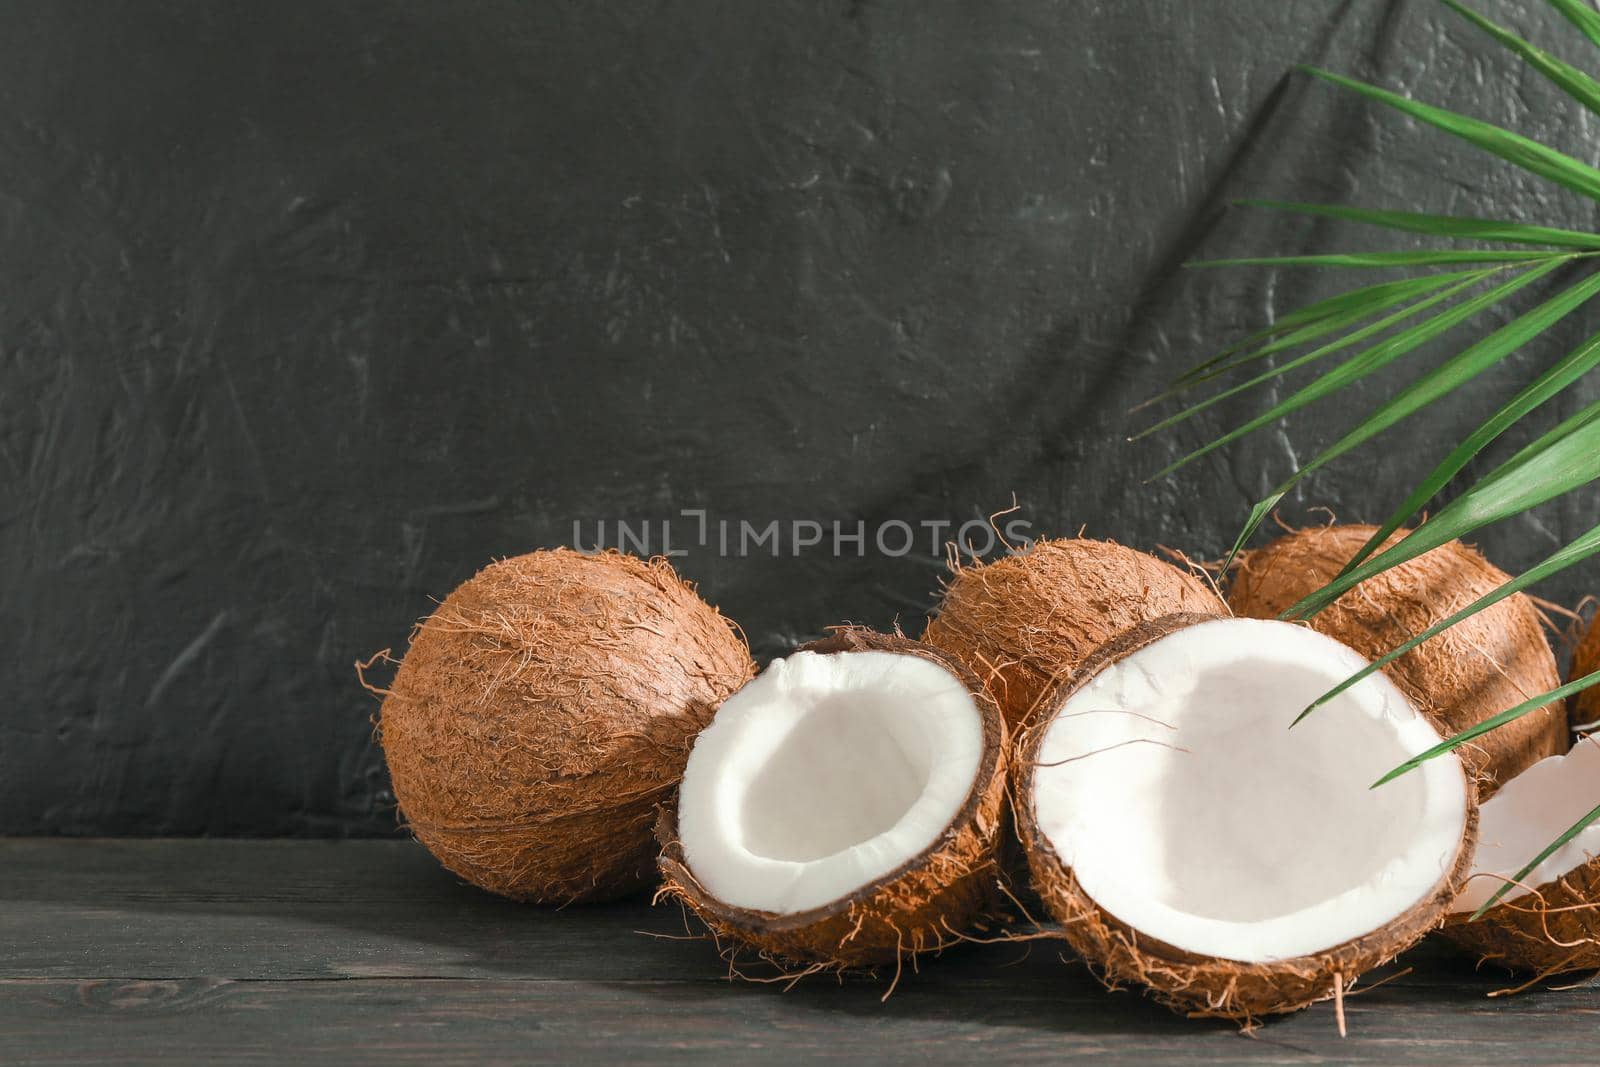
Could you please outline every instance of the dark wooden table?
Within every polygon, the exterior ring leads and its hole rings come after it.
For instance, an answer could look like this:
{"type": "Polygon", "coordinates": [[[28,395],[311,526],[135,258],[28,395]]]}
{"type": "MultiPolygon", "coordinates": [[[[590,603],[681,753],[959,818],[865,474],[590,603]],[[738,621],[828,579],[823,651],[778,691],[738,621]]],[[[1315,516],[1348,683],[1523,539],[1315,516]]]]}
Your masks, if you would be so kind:
{"type": "Polygon", "coordinates": [[[1426,945],[1403,962],[1413,970],[1346,1001],[1350,1037],[1339,1039],[1331,1006],[1325,1004],[1243,1036],[1230,1027],[1180,1019],[1131,992],[1105,993],[1080,966],[1063,962],[1056,942],[963,947],[906,974],[886,1004],[881,981],[811,979],[791,989],[731,981],[710,943],[687,939],[679,910],[646,902],[556,910],[510,904],[458,883],[411,842],[177,841],[0,839],[0,1063],[171,1062],[184,1060],[613,1063],[879,1060],[995,1064],[1092,1056],[1109,1063],[1600,1063],[1600,984],[1490,998],[1509,983],[1426,945]]]}

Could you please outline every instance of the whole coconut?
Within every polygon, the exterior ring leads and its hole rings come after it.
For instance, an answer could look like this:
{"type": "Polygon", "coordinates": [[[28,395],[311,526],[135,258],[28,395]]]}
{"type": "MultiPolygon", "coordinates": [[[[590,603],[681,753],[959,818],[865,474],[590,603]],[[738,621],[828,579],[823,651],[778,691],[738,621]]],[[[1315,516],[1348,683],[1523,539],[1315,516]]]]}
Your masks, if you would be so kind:
{"type": "Polygon", "coordinates": [[[653,834],[655,809],[679,780],[695,736],[725,697],[751,677],[753,665],[740,633],[663,561],[557,549],[494,562],[456,589],[417,629],[381,709],[380,735],[403,819],[418,839],[449,869],[484,889],[518,900],[563,903],[619,897],[654,881],[656,850],[653,834]]]}
{"type": "Polygon", "coordinates": [[[1091,653],[1128,629],[1164,616],[1181,613],[1226,614],[1228,609],[1201,579],[1150,555],[1112,542],[1078,538],[1037,540],[1029,550],[990,562],[957,567],[921,640],[953,655],[985,682],[1014,730],[1024,725],[1051,683],[1076,670],[1091,653]]]}
{"type": "MultiPolygon", "coordinates": [[[[1404,693],[1445,731],[1452,735],[1562,683],[1536,607],[1520,593],[1466,619],[1397,659],[1386,671],[1404,693]]],[[[1362,582],[1312,618],[1309,624],[1373,660],[1511,579],[1473,549],[1456,540],[1362,582]]],[[[1243,557],[1229,591],[1229,604],[1239,616],[1272,619],[1334,578],[1377,530],[1369,525],[1334,525],[1297,531],[1243,557]]],[[[1540,759],[1567,751],[1565,709],[1557,702],[1488,733],[1460,750],[1470,768],[1478,773],[1485,796],[1540,759]]]]}

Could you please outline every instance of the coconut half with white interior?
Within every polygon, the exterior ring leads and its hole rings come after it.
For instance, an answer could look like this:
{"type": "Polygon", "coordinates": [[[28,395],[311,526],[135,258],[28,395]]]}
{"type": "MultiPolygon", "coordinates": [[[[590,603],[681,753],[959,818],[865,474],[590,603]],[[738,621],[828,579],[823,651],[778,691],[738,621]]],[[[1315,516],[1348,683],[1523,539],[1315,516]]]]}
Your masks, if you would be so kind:
{"type": "Polygon", "coordinates": [[[1600,968],[1600,824],[1592,824],[1566,842],[1519,881],[1515,876],[1553,842],[1600,803],[1600,741],[1585,737],[1567,755],[1547,757],[1513,779],[1482,805],[1479,842],[1471,877],[1454,905],[1443,935],[1485,960],[1511,969],[1545,975],[1600,968]],[[1513,883],[1499,901],[1474,922],[1469,918],[1508,882],[1513,883]]]}
{"type": "Polygon", "coordinates": [[[1438,731],[1387,678],[1375,674],[1289,729],[1306,704],[1366,664],[1355,651],[1306,627],[1280,622],[1179,614],[1138,627],[1102,648],[1042,706],[1045,713],[1020,744],[1017,818],[1034,885],[1071,944],[1109,986],[1138,983],[1175,1010],[1245,1022],[1330,997],[1438,926],[1467,873],[1477,823],[1475,796],[1461,763],[1452,756],[1436,759],[1379,790],[1368,788],[1380,775],[1441,741],[1438,731]]]}
{"type": "Polygon", "coordinates": [[[747,944],[769,959],[835,967],[870,967],[950,944],[991,902],[998,875],[996,855],[1003,819],[1007,741],[1001,712],[975,676],[948,655],[904,638],[849,627],[777,661],[725,701],[695,743],[681,784],[676,812],[663,811],[659,824],[665,894],[685,901],[722,943],[747,944]]]}

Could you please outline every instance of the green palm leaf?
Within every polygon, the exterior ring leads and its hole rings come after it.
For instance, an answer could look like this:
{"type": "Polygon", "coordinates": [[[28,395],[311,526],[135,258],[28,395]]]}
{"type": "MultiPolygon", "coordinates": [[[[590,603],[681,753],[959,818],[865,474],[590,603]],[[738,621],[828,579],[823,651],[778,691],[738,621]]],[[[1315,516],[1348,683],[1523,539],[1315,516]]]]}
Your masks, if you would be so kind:
{"type": "Polygon", "coordinates": [[[1600,292],[1600,273],[1596,273],[1474,344],[1402,390],[1332,446],[1293,473],[1252,509],[1252,518],[1236,541],[1235,552],[1240,550],[1274,506],[1305,477],[1381,433],[1479,375],[1521,347],[1600,292]]]}
{"type": "Polygon", "coordinates": [[[1420,754],[1407,760],[1376,781],[1371,788],[1376,788],[1495,729],[1518,719],[1525,715],[1600,683],[1600,670],[1551,690],[1530,698],[1514,707],[1501,712],[1463,731],[1420,754]]]}
{"type": "MultiPolygon", "coordinates": [[[[1489,271],[1467,272],[1464,280],[1340,338],[1201,401],[1135,434],[1131,440],[1137,440],[1186,420],[1222,401],[1324,357],[1381,333],[1400,322],[1445,301],[1489,275],[1489,271]]],[[[1226,365],[1198,380],[1195,384],[1226,373],[1272,353],[1263,349],[1226,365]]],[[[1167,395],[1172,395],[1181,390],[1173,389],[1167,395]]]]}
{"type": "MultiPolygon", "coordinates": [[[[1339,575],[1283,613],[1285,618],[1308,619],[1366,578],[1600,479],[1600,401],[1591,404],[1522,448],[1390,547],[1384,541],[1414,516],[1493,441],[1600,364],[1599,333],[1536,378],[1480,426],[1434,468],[1339,575]]],[[[1600,235],[1512,221],[1292,202],[1255,202],[1260,206],[1454,240],[1544,247],[1566,253],[1499,248],[1337,253],[1215,260],[1203,266],[1252,265],[1342,268],[1400,268],[1473,263],[1495,271],[1517,269],[1513,280],[1400,331],[1329,370],[1274,408],[1168,466],[1163,475],[1338,390],[1570,260],[1600,251],[1600,235]]],[[[1318,350],[1230,391],[1225,396],[1375,334],[1373,319],[1393,325],[1460,281],[1438,282],[1424,278],[1352,290],[1290,314],[1176,378],[1165,397],[1277,352],[1331,336],[1318,350]],[[1278,344],[1315,323],[1321,331],[1278,344]]],[[[1234,554],[1289,489],[1313,472],[1456,389],[1543,332],[1600,291],[1600,281],[1591,276],[1477,342],[1378,407],[1347,434],[1254,505],[1234,554]]],[[[1428,124],[1590,200],[1600,200],[1600,169],[1507,129],[1327,71],[1304,67],[1311,74],[1428,124]]],[[[1312,703],[1301,716],[1458,622],[1550,576],[1600,554],[1599,526],[1488,594],[1423,631],[1312,703]]],[[[1600,81],[1454,0],[1442,1],[1586,108],[1600,116],[1600,81]]],[[[1598,671],[1501,712],[1390,772],[1382,782],[1558,699],[1600,683],[1598,671]]],[[[1551,5],[1596,46],[1600,46],[1600,13],[1582,0],[1550,0],[1551,5]]],[[[1519,881],[1581,830],[1600,819],[1599,806],[1557,839],[1516,876],[1519,881]]],[[[1212,399],[1157,425],[1164,429],[1210,405],[1212,399]]],[[[1505,894],[1503,887],[1474,915],[1475,919],[1505,894]]]]}
{"type": "Polygon", "coordinates": [[[1548,274],[1562,264],[1567,257],[1546,257],[1544,261],[1501,285],[1438,314],[1353,357],[1247,423],[1175,461],[1154,477],[1166,476],[1195,460],[1354,382],[1379,369],[1548,274]]]}
{"type": "Polygon", "coordinates": [[[1600,116],[1600,84],[1583,72],[1554,57],[1512,33],[1480,14],[1453,0],[1441,0],[1448,6],[1514,52],[1530,65],[1592,112],[1600,116]]]}
{"type": "Polygon", "coordinates": [[[1409,521],[1480,452],[1514,424],[1600,364],[1600,334],[1596,334],[1539,377],[1476,429],[1425,477],[1412,493],[1378,528],[1363,547],[1342,569],[1340,577],[1359,565],[1386,542],[1391,535],[1409,521]]]}
{"type": "Polygon", "coordinates": [[[1600,199],[1600,170],[1530,139],[1485,122],[1413,100],[1354,79],[1315,68],[1306,67],[1308,73],[1376,100],[1478,146],[1533,174],[1543,177],[1591,199],[1600,199]]]}
{"type": "Polygon", "coordinates": [[[1522,249],[1484,249],[1480,250],[1387,251],[1253,257],[1192,261],[1187,266],[1202,268],[1245,266],[1307,266],[1349,268],[1380,268],[1412,266],[1480,263],[1508,263],[1543,260],[1550,252],[1522,249]]]}
{"type": "Polygon", "coordinates": [[[1550,0],[1551,4],[1596,45],[1600,47],[1600,14],[1580,0],[1550,0]]]}
{"type": "MultiPolygon", "coordinates": [[[[1600,525],[1532,567],[1398,646],[1320,696],[1303,710],[1297,721],[1371,675],[1392,663],[1401,656],[1460,622],[1485,609],[1587,559],[1600,552],[1600,525]]],[[[1463,737],[1449,742],[1439,751],[1444,751],[1469,738],[1463,737]]],[[[1398,772],[1392,772],[1377,784],[1393,779],[1398,772]]]]}
{"type": "Polygon", "coordinates": [[[1536,868],[1557,851],[1589,826],[1600,820],[1600,806],[1596,806],[1537,855],[1514,876],[1512,880],[1504,884],[1470,916],[1469,921],[1477,920],[1499,901],[1511,888],[1513,884],[1523,882],[1536,868]]]}
{"type": "Polygon", "coordinates": [[[1535,441],[1439,511],[1401,541],[1365,561],[1291,607],[1284,617],[1308,619],[1359,582],[1493,523],[1515,515],[1600,478],[1600,401],[1596,401],[1535,441]]]}
{"type": "Polygon", "coordinates": [[[1600,249],[1600,234],[1498,220],[1400,211],[1367,209],[1341,205],[1265,200],[1241,200],[1238,205],[1356,222],[1388,229],[1457,239],[1495,241],[1576,249],[1600,249]]]}
{"type": "Polygon", "coordinates": [[[1338,294],[1282,317],[1274,326],[1250,336],[1193,367],[1178,378],[1167,391],[1138,405],[1136,411],[1168,399],[1192,386],[1229,372],[1235,367],[1317,339],[1383,312],[1414,297],[1424,295],[1463,279],[1479,280],[1507,267],[1490,267],[1473,270],[1437,273],[1382,283],[1338,294]],[[1251,346],[1271,338],[1276,339],[1248,354],[1230,359],[1251,346]]]}

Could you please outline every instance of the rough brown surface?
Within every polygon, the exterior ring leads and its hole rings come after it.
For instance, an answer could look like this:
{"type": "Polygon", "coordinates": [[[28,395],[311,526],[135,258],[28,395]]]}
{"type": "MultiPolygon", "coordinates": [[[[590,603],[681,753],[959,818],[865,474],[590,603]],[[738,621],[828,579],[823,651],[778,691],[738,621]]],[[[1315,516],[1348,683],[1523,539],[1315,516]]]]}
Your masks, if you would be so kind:
{"type": "Polygon", "coordinates": [[[591,556],[564,549],[537,552],[491,564],[457,589],[417,629],[381,709],[381,738],[402,815],[411,830],[449,869],[485,889],[516,899],[561,903],[615,897],[651,883],[654,872],[653,812],[680,778],[694,737],[726,696],[748,680],[753,669],[743,637],[662,560],[645,561],[613,553],[591,556]]]}
{"type": "Polygon", "coordinates": [[[1569,871],[1563,877],[1540,886],[1527,895],[1499,903],[1474,922],[1465,915],[1455,916],[1441,931],[1441,935],[1487,963],[1541,976],[1600,968],[1600,857],[1593,858],[1569,871]]]}
{"type": "MultiPolygon", "coordinates": [[[[1600,612],[1597,612],[1584,631],[1575,648],[1569,681],[1600,671],[1600,612]]],[[[1572,727],[1589,724],[1600,720],[1600,686],[1595,686],[1573,695],[1569,702],[1569,720],[1572,727]]]]}
{"type": "MultiPolygon", "coordinates": [[[[1399,658],[1386,671],[1399,688],[1447,734],[1455,734],[1562,682],[1537,609],[1527,597],[1518,594],[1474,615],[1399,658]]],[[[1452,542],[1362,582],[1309,621],[1313,627],[1374,660],[1510,579],[1471,547],[1452,542]]],[[[1274,618],[1337,575],[1376,530],[1371,525],[1340,525],[1302,529],[1245,555],[1234,576],[1227,599],[1235,614],[1255,618],[1274,618]]],[[[1459,751],[1479,778],[1484,797],[1540,759],[1567,751],[1566,710],[1554,703],[1491,732],[1459,751]]]]}
{"type": "Polygon", "coordinates": [[[1026,552],[985,563],[959,565],[948,582],[941,605],[922,636],[924,641],[957,657],[986,683],[1014,730],[1026,724],[1047,687],[1075,670],[1090,653],[1128,628],[1176,612],[1227,614],[1227,607],[1201,579],[1155,557],[1115,543],[1085,539],[1041,540],[1026,552]]]}
{"type": "MultiPolygon", "coordinates": [[[[1249,1025],[1263,1016],[1295,1011],[1349,989],[1359,976],[1386,962],[1436,928],[1466,878],[1476,840],[1477,808],[1468,789],[1468,824],[1454,862],[1424,900],[1380,930],[1315,954],[1269,963],[1248,963],[1197,956],[1141,934],[1098,906],[1083,889],[1040,830],[1033,800],[1038,754],[1050,720],[1048,712],[1022,737],[1018,752],[1017,821],[1034,884],[1050,913],[1062,924],[1067,940],[1109,988],[1138,985],[1169,1008],[1195,1016],[1225,1018],[1249,1025]]],[[[1109,665],[1178,630],[1212,620],[1212,615],[1176,615],[1141,625],[1096,652],[1075,675],[1048,693],[1043,706],[1054,711],[1109,665]]]]}
{"type": "Polygon", "coordinates": [[[929,847],[900,867],[842,899],[816,909],[783,915],[729,906],[703,890],[688,867],[677,837],[675,812],[663,809],[657,826],[662,850],[663,895],[683,901],[707,925],[730,960],[741,945],[793,974],[814,970],[899,965],[904,958],[959,942],[974,920],[993,904],[1000,873],[996,856],[1004,825],[1008,740],[1003,716],[977,678],[948,655],[915,641],[856,628],[841,628],[833,636],[799,649],[824,653],[875,650],[925,657],[950,671],[971,690],[983,720],[985,744],[971,791],[949,828],[929,847]]]}

